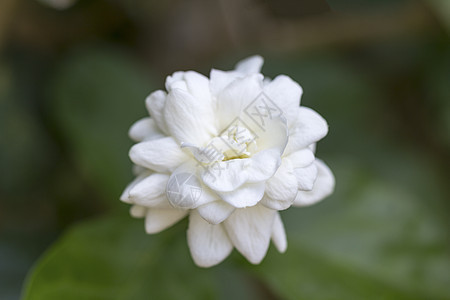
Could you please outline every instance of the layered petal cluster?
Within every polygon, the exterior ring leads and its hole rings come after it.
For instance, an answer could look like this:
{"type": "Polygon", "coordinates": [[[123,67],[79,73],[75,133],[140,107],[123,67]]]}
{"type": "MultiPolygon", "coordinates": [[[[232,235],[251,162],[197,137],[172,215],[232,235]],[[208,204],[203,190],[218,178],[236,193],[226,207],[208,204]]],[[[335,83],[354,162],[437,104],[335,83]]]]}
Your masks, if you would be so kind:
{"type": "Polygon", "coordinates": [[[313,110],[299,105],[303,89],[288,76],[280,75],[272,80],[263,76],[260,72],[263,62],[262,56],[253,56],[238,63],[233,71],[212,70],[209,78],[194,71],[176,72],[166,78],[166,91],[159,90],[152,93],[146,98],[146,106],[150,117],[139,120],[130,128],[129,135],[136,143],[130,150],[129,155],[135,166],[136,179],[130,183],[121,196],[121,200],[131,204],[131,216],[145,218],[145,230],[150,234],[162,231],[189,215],[187,235],[188,244],[194,261],[198,266],[207,267],[220,263],[235,248],[252,263],[257,264],[264,258],[271,240],[281,253],[287,249],[286,233],[278,211],[294,206],[306,206],[316,203],[333,192],[335,182],[332,172],[321,160],[315,158],[315,144],[328,133],[328,126],[325,120],[313,110]]]}

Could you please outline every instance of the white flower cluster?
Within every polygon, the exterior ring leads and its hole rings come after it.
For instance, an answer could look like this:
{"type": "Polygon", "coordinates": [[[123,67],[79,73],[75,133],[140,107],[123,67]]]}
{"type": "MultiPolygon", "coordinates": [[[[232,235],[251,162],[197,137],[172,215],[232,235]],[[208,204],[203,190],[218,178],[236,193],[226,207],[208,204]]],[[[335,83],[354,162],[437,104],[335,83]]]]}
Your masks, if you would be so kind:
{"type": "Polygon", "coordinates": [[[288,76],[281,75],[271,80],[259,73],[263,63],[262,56],[253,56],[238,63],[234,71],[223,71],[212,69],[209,78],[194,71],[176,72],[166,79],[166,92],[161,90],[153,92],[146,100],[146,106],[150,116],[136,122],[129,131],[130,137],[137,142],[131,149],[129,155],[135,166],[136,179],[127,187],[121,197],[122,201],[132,204],[131,216],[145,218],[145,227],[148,234],[160,232],[189,215],[188,243],[194,262],[199,266],[208,267],[218,264],[228,256],[234,247],[252,263],[257,264],[263,259],[272,240],[279,251],[284,252],[287,246],[285,230],[278,211],[294,206],[304,206],[313,204],[332,193],[335,181],[332,173],[323,162],[315,158],[315,144],[328,133],[328,125],[322,117],[311,109],[300,106],[302,88],[288,76]]]}

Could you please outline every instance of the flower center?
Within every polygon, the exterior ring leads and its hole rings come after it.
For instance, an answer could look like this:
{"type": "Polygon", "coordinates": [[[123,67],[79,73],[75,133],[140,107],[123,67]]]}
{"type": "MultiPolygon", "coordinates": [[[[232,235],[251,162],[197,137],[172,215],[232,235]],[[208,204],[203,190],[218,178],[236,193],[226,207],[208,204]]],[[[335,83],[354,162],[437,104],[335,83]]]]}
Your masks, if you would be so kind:
{"type": "Polygon", "coordinates": [[[184,148],[186,147],[190,149],[196,160],[206,165],[212,164],[216,162],[232,160],[233,159],[239,159],[248,158],[257,151],[256,136],[249,130],[243,126],[235,125],[226,129],[219,137],[215,137],[204,147],[200,147],[187,143],[182,143],[181,147],[184,148]]]}

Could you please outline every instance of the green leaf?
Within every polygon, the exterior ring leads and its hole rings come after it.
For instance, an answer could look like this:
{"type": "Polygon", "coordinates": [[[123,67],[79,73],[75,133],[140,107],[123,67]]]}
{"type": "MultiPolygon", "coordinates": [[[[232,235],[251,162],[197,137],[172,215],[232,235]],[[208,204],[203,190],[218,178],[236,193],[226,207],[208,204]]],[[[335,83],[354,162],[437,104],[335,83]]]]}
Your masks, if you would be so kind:
{"type": "Polygon", "coordinates": [[[29,277],[23,299],[31,300],[40,299],[50,300],[55,299],[219,299],[228,299],[242,296],[248,299],[261,299],[254,281],[246,274],[229,263],[222,264],[219,268],[202,269],[195,266],[190,258],[185,238],[186,222],[182,222],[164,233],[150,236],[144,233],[142,220],[134,220],[125,215],[121,217],[106,217],[102,219],[86,222],[70,230],[60,241],[56,243],[38,263],[29,277]]]}
{"type": "MultiPolygon", "coordinates": [[[[309,208],[288,210],[283,215],[288,234],[289,247],[285,256],[270,254],[261,268],[253,268],[255,274],[261,276],[262,280],[269,282],[271,288],[280,292],[285,299],[450,299],[450,264],[449,245],[447,235],[448,222],[440,218],[438,201],[439,190],[429,193],[427,198],[422,198],[417,188],[408,189],[396,182],[390,182],[373,174],[349,161],[341,161],[339,165],[332,166],[338,180],[338,187],[334,196],[318,205],[309,208]]],[[[421,168],[413,168],[429,179],[424,182],[434,188],[433,176],[421,168]]]]}

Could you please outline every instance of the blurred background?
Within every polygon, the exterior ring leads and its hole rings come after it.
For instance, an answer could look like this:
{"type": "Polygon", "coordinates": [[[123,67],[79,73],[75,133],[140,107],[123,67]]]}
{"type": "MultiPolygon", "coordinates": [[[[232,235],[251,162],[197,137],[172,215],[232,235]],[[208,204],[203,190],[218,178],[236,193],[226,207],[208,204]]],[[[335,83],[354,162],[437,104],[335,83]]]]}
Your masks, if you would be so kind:
{"type": "Polygon", "coordinates": [[[450,299],[450,1],[446,0],[326,0],[190,0],[147,1],[139,0],[1,0],[0,5],[0,299],[295,299],[450,299]],[[163,88],[165,77],[175,71],[193,69],[207,75],[211,67],[229,70],[238,60],[254,54],[264,55],[266,62],[262,73],[271,77],[285,73],[301,84],[304,90],[302,104],[318,111],[330,124],[330,133],[318,146],[318,156],[327,162],[337,177],[336,193],[316,206],[282,212],[289,243],[287,252],[281,255],[271,246],[267,256],[260,266],[251,266],[236,252],[223,263],[211,269],[198,269],[192,262],[185,240],[186,220],[161,234],[150,236],[145,234],[143,221],[129,218],[127,205],[120,203],[119,196],[132,177],[128,151],[132,143],[127,136],[129,125],[146,114],[144,99],[151,91],[163,88]]]}

